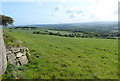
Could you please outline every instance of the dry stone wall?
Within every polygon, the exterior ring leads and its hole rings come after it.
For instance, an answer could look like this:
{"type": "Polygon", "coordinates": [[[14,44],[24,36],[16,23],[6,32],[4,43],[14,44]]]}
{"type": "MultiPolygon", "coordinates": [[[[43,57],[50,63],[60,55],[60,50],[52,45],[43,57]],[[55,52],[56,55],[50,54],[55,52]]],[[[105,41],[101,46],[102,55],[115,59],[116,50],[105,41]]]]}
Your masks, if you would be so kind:
{"type": "Polygon", "coordinates": [[[30,54],[28,48],[24,47],[20,47],[14,48],[12,47],[6,50],[7,58],[7,62],[16,66],[20,66],[21,65],[29,63],[28,62],[28,56],[30,56],[30,54]]]}
{"type": "Polygon", "coordinates": [[[28,57],[30,56],[29,51],[29,49],[25,47],[11,47],[7,48],[9,47],[5,48],[3,36],[2,28],[0,25],[0,81],[2,78],[2,74],[4,74],[6,70],[7,66],[8,63],[12,64],[16,66],[18,66],[28,63],[28,57]]]}

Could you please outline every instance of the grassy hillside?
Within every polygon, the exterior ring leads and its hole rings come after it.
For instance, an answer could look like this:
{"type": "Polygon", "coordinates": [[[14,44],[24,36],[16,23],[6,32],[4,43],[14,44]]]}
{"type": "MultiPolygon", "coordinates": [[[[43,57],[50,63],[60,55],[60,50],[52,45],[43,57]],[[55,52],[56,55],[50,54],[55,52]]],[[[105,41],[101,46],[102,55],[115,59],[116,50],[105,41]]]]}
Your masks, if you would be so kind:
{"type": "Polygon", "coordinates": [[[80,39],[82,38],[77,38],[63,37],[55,36],[40,34],[33,34],[31,33],[35,30],[29,30],[15,29],[9,32],[9,30],[7,29],[3,31],[5,31],[11,36],[23,42],[24,46],[28,47],[30,50],[31,55],[29,63],[20,67],[24,69],[17,71],[17,76],[22,78],[25,79],[34,79],[32,78],[41,79],[55,79],[53,78],[60,79],[93,79],[97,78],[102,79],[117,79],[118,71],[117,72],[118,58],[118,53],[117,44],[118,44],[117,40],[109,39],[100,39],[88,38],[80,39]]]}

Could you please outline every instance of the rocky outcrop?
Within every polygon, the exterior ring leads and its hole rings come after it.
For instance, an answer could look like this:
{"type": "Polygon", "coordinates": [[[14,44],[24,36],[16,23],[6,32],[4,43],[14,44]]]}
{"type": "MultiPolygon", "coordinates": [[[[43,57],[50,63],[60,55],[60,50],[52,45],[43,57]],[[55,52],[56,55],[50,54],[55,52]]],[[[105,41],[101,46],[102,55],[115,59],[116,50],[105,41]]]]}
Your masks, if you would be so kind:
{"type": "Polygon", "coordinates": [[[7,62],[16,66],[18,66],[28,63],[28,56],[30,55],[29,52],[28,48],[24,47],[18,47],[12,48],[14,47],[11,47],[7,48],[6,52],[7,56],[6,54],[7,60],[7,62]]]}

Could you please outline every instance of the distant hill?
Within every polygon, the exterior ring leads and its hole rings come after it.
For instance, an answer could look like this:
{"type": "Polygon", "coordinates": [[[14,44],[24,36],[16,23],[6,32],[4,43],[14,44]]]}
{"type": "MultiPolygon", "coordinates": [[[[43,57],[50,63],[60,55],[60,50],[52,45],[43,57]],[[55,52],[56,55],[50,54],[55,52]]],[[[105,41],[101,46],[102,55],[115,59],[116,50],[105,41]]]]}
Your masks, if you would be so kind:
{"type": "Polygon", "coordinates": [[[69,23],[65,24],[67,23],[63,24],[41,24],[29,25],[26,26],[30,27],[39,27],[46,28],[59,29],[66,29],[79,30],[80,29],[81,30],[85,30],[98,31],[113,31],[111,32],[119,30],[118,29],[118,22],[90,22],[88,23],[71,23],[67,24],[69,23]]]}

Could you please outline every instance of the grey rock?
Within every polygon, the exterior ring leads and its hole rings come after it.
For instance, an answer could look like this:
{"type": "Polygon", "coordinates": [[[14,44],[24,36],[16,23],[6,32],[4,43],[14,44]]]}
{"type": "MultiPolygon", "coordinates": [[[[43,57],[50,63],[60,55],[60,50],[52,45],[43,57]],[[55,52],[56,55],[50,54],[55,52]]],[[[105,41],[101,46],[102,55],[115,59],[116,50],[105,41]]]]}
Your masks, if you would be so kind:
{"type": "Polygon", "coordinates": [[[20,66],[20,63],[18,62],[15,64],[18,66],[20,66]]]}
{"type": "Polygon", "coordinates": [[[8,55],[12,53],[12,52],[7,50],[6,53],[8,55]]]}
{"type": "Polygon", "coordinates": [[[22,52],[23,54],[24,50],[23,48],[22,48],[20,48],[20,52],[22,52]]]}
{"type": "Polygon", "coordinates": [[[20,48],[17,48],[15,49],[14,50],[15,53],[20,52],[20,48]]]}
{"type": "Polygon", "coordinates": [[[26,56],[22,56],[21,58],[20,56],[20,61],[21,65],[29,63],[28,62],[28,60],[26,56]]]}
{"type": "Polygon", "coordinates": [[[12,54],[7,55],[7,61],[12,64],[15,65],[16,65],[16,60],[15,62],[16,56],[15,55],[11,53],[12,54]]]}
{"type": "Polygon", "coordinates": [[[24,55],[24,54],[20,52],[16,54],[16,57],[20,57],[24,55]]]}
{"type": "Polygon", "coordinates": [[[22,41],[15,41],[18,43],[22,43],[22,41]]]}
{"type": "Polygon", "coordinates": [[[24,47],[15,47],[17,48],[9,47],[11,48],[7,47],[10,48],[6,50],[7,52],[6,51],[7,55],[7,61],[12,64],[16,66],[20,66],[21,65],[29,63],[28,62],[28,56],[30,55],[29,50],[28,48],[24,47]]]}
{"type": "Polygon", "coordinates": [[[28,53],[25,51],[24,50],[23,55],[26,55],[28,53]]]}
{"type": "Polygon", "coordinates": [[[24,68],[18,67],[18,70],[22,71],[23,69],[24,68]]]}

